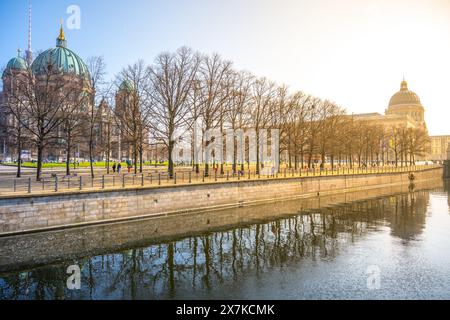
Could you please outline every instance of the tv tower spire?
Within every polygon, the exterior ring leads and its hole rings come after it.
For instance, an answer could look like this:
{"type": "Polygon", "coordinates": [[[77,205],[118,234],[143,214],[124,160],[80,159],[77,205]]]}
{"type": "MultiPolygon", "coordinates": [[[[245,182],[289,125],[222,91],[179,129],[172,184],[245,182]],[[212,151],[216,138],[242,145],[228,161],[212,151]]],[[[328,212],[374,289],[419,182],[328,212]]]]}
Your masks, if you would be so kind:
{"type": "Polygon", "coordinates": [[[28,39],[28,47],[26,51],[26,59],[29,66],[31,66],[31,65],[33,61],[32,42],[32,0],[29,0],[29,20],[28,39]]]}

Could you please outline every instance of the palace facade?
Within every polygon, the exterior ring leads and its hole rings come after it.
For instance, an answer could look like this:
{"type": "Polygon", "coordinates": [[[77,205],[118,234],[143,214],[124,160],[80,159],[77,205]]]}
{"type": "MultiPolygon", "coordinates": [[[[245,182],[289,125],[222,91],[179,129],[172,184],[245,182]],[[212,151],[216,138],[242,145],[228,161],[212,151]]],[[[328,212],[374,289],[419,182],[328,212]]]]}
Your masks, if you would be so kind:
{"type": "MultiPolygon", "coordinates": [[[[425,109],[421,102],[419,96],[408,88],[408,83],[403,79],[400,86],[400,90],[392,96],[384,115],[379,113],[374,113],[356,114],[352,115],[353,119],[364,121],[382,126],[387,131],[402,127],[422,130],[428,134],[427,127],[424,116],[425,109]]],[[[442,161],[447,159],[447,155],[450,150],[450,135],[442,136],[430,136],[430,146],[428,154],[420,160],[442,161]]]]}
{"type": "Polygon", "coordinates": [[[401,83],[400,90],[392,96],[384,115],[377,113],[356,114],[352,115],[355,120],[367,121],[368,122],[383,126],[387,130],[398,127],[415,128],[421,129],[427,132],[427,128],[424,117],[424,112],[425,110],[421,103],[419,96],[408,88],[408,84],[404,79],[401,83]]]}

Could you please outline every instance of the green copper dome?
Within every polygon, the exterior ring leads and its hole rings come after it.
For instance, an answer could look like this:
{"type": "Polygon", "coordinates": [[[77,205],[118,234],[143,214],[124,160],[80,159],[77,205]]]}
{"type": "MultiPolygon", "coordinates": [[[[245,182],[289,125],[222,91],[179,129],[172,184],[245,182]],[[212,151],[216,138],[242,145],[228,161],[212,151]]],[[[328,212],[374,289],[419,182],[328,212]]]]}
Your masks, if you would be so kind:
{"type": "Polygon", "coordinates": [[[128,79],[124,79],[126,80],[123,80],[119,87],[119,90],[122,91],[127,91],[127,92],[135,90],[134,89],[134,83],[130,80],[128,79]]]}
{"type": "Polygon", "coordinates": [[[57,40],[57,44],[56,48],[52,48],[45,51],[36,58],[31,67],[34,74],[37,75],[41,75],[47,73],[48,69],[50,68],[56,72],[60,72],[66,74],[73,74],[84,78],[88,80],[90,79],[90,75],[87,66],[79,56],[69,49],[67,48],[67,44],[62,27],[61,28],[60,34],[57,40]]]}
{"type": "Polygon", "coordinates": [[[12,70],[17,71],[22,71],[27,70],[27,62],[21,57],[20,56],[20,51],[18,51],[18,53],[17,57],[11,59],[8,63],[4,71],[3,76],[12,70]]]}

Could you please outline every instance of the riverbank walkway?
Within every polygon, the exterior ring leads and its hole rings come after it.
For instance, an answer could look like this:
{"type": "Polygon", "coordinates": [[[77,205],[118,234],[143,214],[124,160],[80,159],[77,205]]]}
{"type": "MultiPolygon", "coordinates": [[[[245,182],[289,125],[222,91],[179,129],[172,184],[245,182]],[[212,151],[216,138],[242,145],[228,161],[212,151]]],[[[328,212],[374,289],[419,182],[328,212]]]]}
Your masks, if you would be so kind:
{"type": "Polygon", "coordinates": [[[177,168],[172,180],[167,173],[167,167],[152,168],[146,167],[143,173],[136,174],[127,172],[123,173],[107,174],[105,170],[96,170],[94,179],[86,170],[75,171],[72,176],[65,176],[64,171],[45,171],[42,181],[35,181],[34,169],[26,169],[22,178],[15,178],[13,167],[0,166],[0,198],[12,198],[27,195],[40,195],[73,192],[84,192],[104,190],[118,190],[155,187],[153,188],[181,185],[212,183],[220,183],[269,179],[288,179],[304,177],[374,174],[387,174],[403,172],[412,172],[441,167],[441,165],[429,164],[431,165],[403,166],[379,166],[364,168],[352,168],[342,167],[333,169],[295,169],[283,168],[277,173],[270,170],[261,170],[261,174],[256,174],[256,170],[247,170],[242,173],[233,174],[230,166],[226,166],[222,174],[219,169],[210,168],[208,176],[203,169],[198,174],[189,167],[183,167],[177,168]]]}

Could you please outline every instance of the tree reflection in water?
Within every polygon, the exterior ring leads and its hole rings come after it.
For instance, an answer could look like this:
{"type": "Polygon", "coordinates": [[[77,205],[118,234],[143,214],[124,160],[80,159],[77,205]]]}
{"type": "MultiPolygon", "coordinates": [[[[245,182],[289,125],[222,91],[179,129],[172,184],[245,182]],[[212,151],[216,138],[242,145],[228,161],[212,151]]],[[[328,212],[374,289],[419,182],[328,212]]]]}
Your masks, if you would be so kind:
{"type": "Polygon", "coordinates": [[[252,274],[263,278],[265,272],[275,267],[301,266],[298,262],[303,259],[318,260],[332,260],[339,254],[339,250],[357,241],[360,237],[383,228],[389,227],[393,236],[400,238],[407,242],[420,235],[424,227],[429,196],[427,190],[418,192],[382,198],[302,212],[297,215],[266,223],[235,227],[234,229],[211,232],[174,241],[102,255],[93,256],[78,260],[40,267],[11,274],[0,275],[0,297],[4,299],[131,299],[166,299],[177,298],[179,293],[192,293],[191,298],[195,298],[195,292],[207,292],[231,282],[238,282],[247,275],[252,274]],[[66,290],[66,268],[73,263],[81,266],[82,274],[82,288],[78,291],[66,290]]]}

